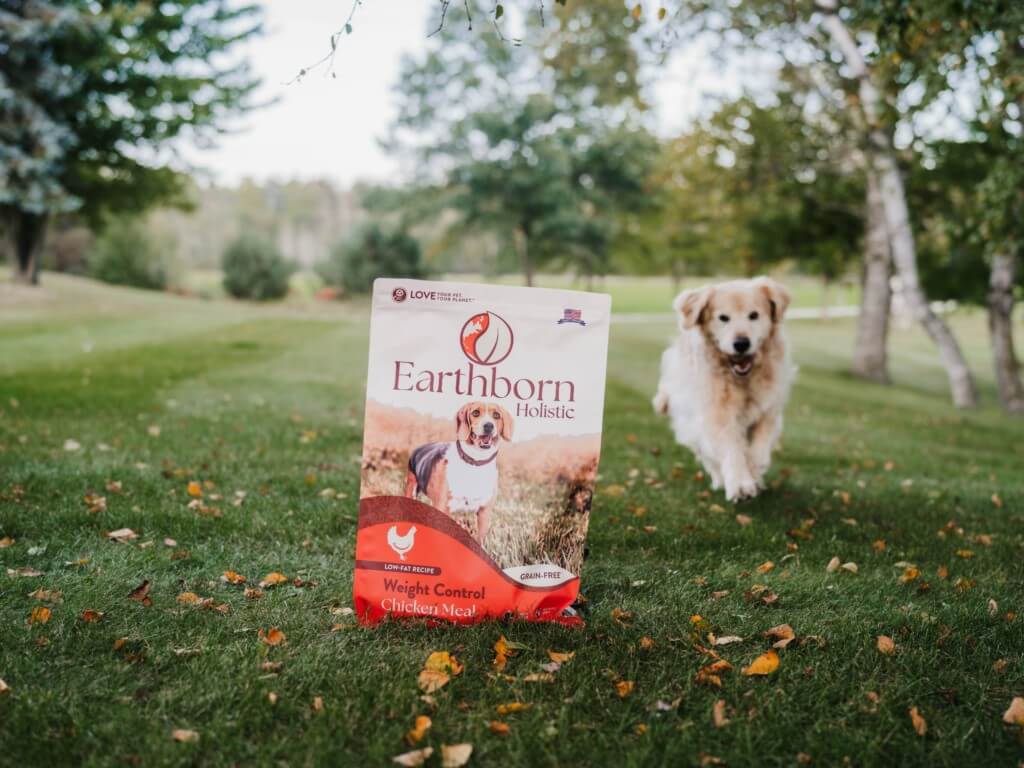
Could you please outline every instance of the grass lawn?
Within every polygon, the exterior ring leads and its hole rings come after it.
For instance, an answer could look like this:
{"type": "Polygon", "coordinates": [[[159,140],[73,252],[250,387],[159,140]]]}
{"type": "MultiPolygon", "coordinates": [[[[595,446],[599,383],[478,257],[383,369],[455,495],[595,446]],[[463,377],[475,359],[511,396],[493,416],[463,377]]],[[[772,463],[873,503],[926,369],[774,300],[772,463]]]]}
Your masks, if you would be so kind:
{"type": "Polygon", "coordinates": [[[613,326],[601,487],[595,498],[584,583],[586,630],[520,624],[428,629],[406,624],[356,629],[349,615],[355,525],[367,326],[363,308],[281,306],[266,308],[150,295],[47,274],[39,294],[0,293],[0,536],[15,540],[0,550],[0,679],[0,764],[383,765],[409,748],[403,738],[419,714],[434,721],[419,747],[471,742],[474,765],[702,765],[717,757],[729,765],[831,765],[1017,766],[1024,758],[1021,729],[1001,722],[1013,696],[1024,696],[1024,473],[1021,444],[1024,427],[995,410],[983,316],[952,318],[980,380],[985,408],[970,414],[951,409],[933,348],[917,330],[893,330],[894,387],[867,385],[845,375],[853,327],[845,321],[793,323],[790,331],[801,370],[770,492],[736,510],[696,477],[696,465],[648,408],[660,350],[672,330],[664,320],[613,326]],[[466,667],[430,704],[420,700],[416,673],[434,650],[451,650],[466,667]],[[761,633],[785,622],[796,632],[774,675],[748,678],[739,671],[770,646],[761,633]],[[744,638],[717,651],[733,665],[716,688],[696,681],[709,631],[744,638]],[[220,579],[230,569],[255,582],[273,570],[311,583],[268,588],[259,600],[220,579]],[[501,634],[525,647],[508,663],[508,680],[492,673],[493,644],[501,634]],[[548,683],[524,681],[544,663],[547,649],[576,652],[548,683]],[[176,601],[185,591],[227,606],[226,613],[176,601]],[[130,544],[104,540],[103,532],[128,527],[141,534],[130,544]],[[269,648],[257,633],[280,627],[288,642],[269,648]],[[145,579],[151,583],[149,607],[128,596],[145,579]],[[495,706],[515,700],[532,707],[500,717],[495,706]],[[203,484],[202,505],[190,509],[189,481],[203,484]],[[875,646],[879,634],[893,638],[896,653],[883,656],[875,646]],[[198,731],[196,743],[175,743],[174,728],[198,731]],[[28,623],[33,608],[51,608],[49,622],[28,623]],[[915,706],[928,725],[918,736],[908,712],[915,706]],[[711,713],[720,699],[729,723],[717,728],[711,713]],[[859,571],[825,572],[833,556],[859,571]],[[38,589],[62,593],[54,603],[29,596],[38,589]],[[491,733],[492,719],[511,726],[505,736],[491,733]],[[620,681],[634,682],[630,696],[617,695],[620,681]],[[920,577],[901,584],[908,562],[920,577]],[[82,620],[86,610],[104,612],[96,623],[82,620]],[[40,576],[3,575],[26,567],[40,576]]]}

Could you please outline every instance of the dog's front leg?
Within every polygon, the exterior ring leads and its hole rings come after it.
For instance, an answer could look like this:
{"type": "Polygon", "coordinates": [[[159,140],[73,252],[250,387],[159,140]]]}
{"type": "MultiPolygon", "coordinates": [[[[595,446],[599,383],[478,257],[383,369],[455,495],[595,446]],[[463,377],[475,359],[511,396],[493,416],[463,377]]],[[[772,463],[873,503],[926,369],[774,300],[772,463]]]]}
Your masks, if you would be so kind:
{"type": "Polygon", "coordinates": [[[479,544],[483,545],[489,528],[490,506],[483,506],[477,510],[477,540],[479,544]]]}
{"type": "Polygon", "coordinates": [[[773,410],[764,414],[752,427],[749,434],[748,461],[751,473],[760,488],[764,487],[763,478],[769,467],[771,460],[771,454],[781,430],[781,414],[773,410]]]}
{"type": "Polygon", "coordinates": [[[726,497],[730,501],[735,501],[756,496],[759,487],[751,474],[747,458],[747,447],[746,436],[735,423],[721,423],[716,426],[713,444],[720,459],[721,471],[726,497]]]}

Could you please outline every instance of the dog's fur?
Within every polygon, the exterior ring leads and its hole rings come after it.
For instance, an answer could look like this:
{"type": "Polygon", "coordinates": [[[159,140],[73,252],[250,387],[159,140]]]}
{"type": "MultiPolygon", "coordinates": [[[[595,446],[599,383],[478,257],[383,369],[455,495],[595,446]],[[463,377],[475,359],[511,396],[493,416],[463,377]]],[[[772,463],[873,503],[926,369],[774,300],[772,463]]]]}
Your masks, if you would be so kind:
{"type": "Polygon", "coordinates": [[[419,493],[426,495],[434,507],[457,520],[456,512],[468,512],[476,515],[476,540],[483,545],[489,526],[490,513],[498,490],[497,454],[501,442],[512,440],[513,419],[506,409],[495,403],[474,401],[465,404],[456,412],[456,440],[452,442],[428,443],[418,447],[410,454],[405,491],[406,498],[416,498],[419,493]]]}
{"type": "Polygon", "coordinates": [[[782,326],[783,317],[790,302],[790,293],[773,279],[761,278],[733,281],[682,292],[673,303],[682,329],[678,339],[662,354],[660,383],[652,404],[659,413],[669,414],[677,441],[691,449],[708,472],[714,489],[724,488],[727,499],[734,501],[755,496],[764,486],[764,476],[782,429],[783,413],[795,371],[791,365],[782,326]]]}

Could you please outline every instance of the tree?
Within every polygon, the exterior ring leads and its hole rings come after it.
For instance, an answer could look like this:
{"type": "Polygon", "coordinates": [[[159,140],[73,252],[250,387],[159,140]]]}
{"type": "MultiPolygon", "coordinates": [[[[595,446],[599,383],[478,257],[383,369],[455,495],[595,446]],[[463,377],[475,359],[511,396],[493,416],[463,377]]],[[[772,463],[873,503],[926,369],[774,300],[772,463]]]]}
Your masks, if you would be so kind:
{"type": "Polygon", "coordinates": [[[227,247],[222,260],[224,290],[233,297],[261,301],[282,298],[288,293],[289,279],[295,268],[284,259],[272,241],[258,235],[248,233],[240,236],[227,247]]]}
{"type": "Polygon", "coordinates": [[[89,255],[89,269],[92,276],[104,282],[152,290],[163,290],[167,288],[173,266],[173,241],[167,238],[157,238],[143,225],[138,216],[121,217],[114,222],[108,222],[89,255]]]}
{"type": "Polygon", "coordinates": [[[183,177],[168,167],[154,165],[152,161],[185,131],[202,134],[216,131],[230,114],[252,106],[251,95],[257,83],[244,63],[233,62],[223,55],[259,30],[257,7],[250,5],[234,7],[224,0],[172,0],[156,4],[118,0],[71,0],[58,4],[41,0],[7,0],[0,9],[0,172],[6,184],[0,187],[0,217],[16,267],[15,279],[31,283],[37,282],[38,260],[48,219],[56,212],[74,209],[97,228],[106,212],[139,212],[159,202],[182,202],[183,177]]]}
{"type": "Polygon", "coordinates": [[[350,294],[362,294],[370,292],[375,279],[379,277],[396,277],[418,279],[426,278],[428,274],[422,263],[419,243],[403,230],[386,231],[379,223],[371,223],[363,228],[352,238],[337,245],[328,260],[319,266],[317,271],[328,285],[339,288],[350,294]]]}

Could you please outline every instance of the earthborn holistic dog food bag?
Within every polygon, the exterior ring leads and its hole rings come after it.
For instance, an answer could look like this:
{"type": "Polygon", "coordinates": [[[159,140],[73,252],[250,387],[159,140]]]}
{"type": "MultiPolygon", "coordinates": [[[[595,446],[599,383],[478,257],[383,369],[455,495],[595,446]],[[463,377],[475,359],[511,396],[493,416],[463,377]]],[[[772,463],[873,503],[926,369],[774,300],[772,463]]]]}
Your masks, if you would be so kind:
{"type": "Polygon", "coordinates": [[[534,621],[577,621],[570,607],[577,597],[593,489],[599,460],[610,313],[610,296],[584,292],[380,278],[374,283],[353,601],[360,620],[371,623],[390,615],[465,622],[513,616],[534,621]]]}

